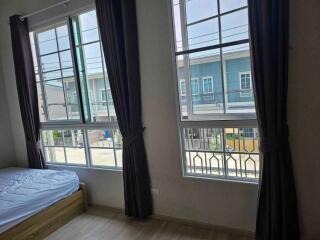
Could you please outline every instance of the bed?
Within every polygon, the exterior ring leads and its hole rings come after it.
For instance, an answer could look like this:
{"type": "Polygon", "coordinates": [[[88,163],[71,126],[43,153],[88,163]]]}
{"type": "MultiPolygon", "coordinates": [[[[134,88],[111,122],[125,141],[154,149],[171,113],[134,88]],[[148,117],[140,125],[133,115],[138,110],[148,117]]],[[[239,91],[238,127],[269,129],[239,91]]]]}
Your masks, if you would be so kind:
{"type": "Polygon", "coordinates": [[[84,185],[79,183],[79,178],[74,172],[70,171],[40,170],[36,169],[14,168],[7,168],[5,169],[0,169],[0,240],[8,239],[13,240],[17,239],[21,240],[26,239],[42,239],[77,215],[84,211],[86,207],[86,193],[84,185]]]}

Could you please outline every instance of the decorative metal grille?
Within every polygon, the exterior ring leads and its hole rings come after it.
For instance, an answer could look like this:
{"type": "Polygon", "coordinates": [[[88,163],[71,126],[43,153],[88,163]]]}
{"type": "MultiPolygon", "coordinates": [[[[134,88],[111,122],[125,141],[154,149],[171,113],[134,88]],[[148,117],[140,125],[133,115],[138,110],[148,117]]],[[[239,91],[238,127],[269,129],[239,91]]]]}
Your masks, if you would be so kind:
{"type": "Polygon", "coordinates": [[[259,151],[258,132],[256,128],[205,128],[196,127],[192,128],[183,128],[184,149],[185,171],[186,175],[196,176],[217,177],[231,179],[246,179],[249,181],[254,181],[258,179],[260,167],[259,162],[259,151]]]}

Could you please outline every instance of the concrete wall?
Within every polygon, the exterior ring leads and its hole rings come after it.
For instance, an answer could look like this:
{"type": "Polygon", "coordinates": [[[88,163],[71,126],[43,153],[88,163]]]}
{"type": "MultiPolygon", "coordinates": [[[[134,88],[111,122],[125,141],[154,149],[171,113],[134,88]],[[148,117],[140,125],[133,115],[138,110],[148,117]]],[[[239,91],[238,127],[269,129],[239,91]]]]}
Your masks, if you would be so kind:
{"type": "Polygon", "coordinates": [[[291,6],[291,35],[290,70],[288,98],[288,116],[290,131],[290,141],[292,149],[292,154],[297,186],[300,219],[303,239],[313,240],[320,239],[320,209],[319,205],[320,201],[320,159],[318,150],[320,141],[320,126],[319,122],[320,116],[320,60],[320,49],[319,45],[320,39],[320,17],[319,13],[320,5],[320,1],[316,0],[302,1],[304,0],[294,0],[291,6]]]}

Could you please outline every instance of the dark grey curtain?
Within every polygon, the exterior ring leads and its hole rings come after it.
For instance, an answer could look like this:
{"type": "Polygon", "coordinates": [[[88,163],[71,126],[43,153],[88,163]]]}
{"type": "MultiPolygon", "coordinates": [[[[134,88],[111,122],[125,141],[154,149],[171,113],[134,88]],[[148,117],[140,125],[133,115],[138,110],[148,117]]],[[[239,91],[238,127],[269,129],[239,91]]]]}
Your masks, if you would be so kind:
{"type": "Polygon", "coordinates": [[[21,21],[19,15],[10,16],[11,37],[14,62],[16,79],[17,88],[23,125],[26,139],[28,159],[30,168],[37,168],[41,169],[46,167],[40,146],[40,125],[38,107],[38,102],[35,76],[31,48],[30,44],[27,18],[21,21]]]}
{"type": "Polygon", "coordinates": [[[123,170],[125,205],[125,212],[127,216],[138,218],[144,218],[152,214],[152,203],[149,174],[143,136],[140,84],[138,40],[137,33],[135,0],[96,0],[97,15],[108,74],[116,113],[120,130],[123,137],[123,170]]]}
{"type": "Polygon", "coordinates": [[[259,126],[261,141],[261,149],[263,156],[263,162],[262,175],[260,185],[258,209],[256,227],[256,240],[295,240],[300,239],[299,232],[296,194],[288,136],[287,115],[287,95],[288,73],[288,53],[289,45],[288,41],[289,21],[288,10],[289,12],[289,4],[288,0],[249,0],[249,16],[252,52],[254,81],[257,117],[259,126]]]}

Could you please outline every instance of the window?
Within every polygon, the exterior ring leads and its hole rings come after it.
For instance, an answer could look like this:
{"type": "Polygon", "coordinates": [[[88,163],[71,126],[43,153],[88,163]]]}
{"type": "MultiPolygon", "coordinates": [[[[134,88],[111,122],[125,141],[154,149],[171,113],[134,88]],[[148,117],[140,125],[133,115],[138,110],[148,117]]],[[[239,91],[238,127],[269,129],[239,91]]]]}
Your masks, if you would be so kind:
{"type": "Polygon", "coordinates": [[[181,101],[185,101],[186,99],[186,88],[185,81],[186,80],[182,79],[180,81],[180,97],[181,101]]]}
{"type": "Polygon", "coordinates": [[[240,74],[239,72],[240,80],[240,96],[243,97],[251,97],[252,95],[251,78],[251,73],[249,72],[241,72],[240,74]]]}
{"type": "Polygon", "coordinates": [[[195,78],[191,79],[191,89],[192,95],[198,95],[199,93],[199,82],[198,78],[195,78]]]}
{"type": "Polygon", "coordinates": [[[30,39],[36,75],[43,147],[46,161],[51,164],[63,164],[102,168],[121,169],[122,165],[122,138],[118,126],[109,84],[108,73],[105,65],[95,10],[90,10],[61,20],[55,24],[30,32],[30,39]]]}
{"type": "Polygon", "coordinates": [[[259,144],[254,101],[251,84],[251,58],[249,48],[248,19],[247,0],[232,1],[222,0],[172,0],[173,24],[174,29],[177,76],[178,81],[184,78],[186,89],[184,102],[180,96],[180,120],[179,118],[184,175],[193,177],[214,178],[242,181],[258,181],[260,168],[259,155],[259,144]]]}
{"type": "Polygon", "coordinates": [[[104,106],[105,105],[107,104],[107,100],[106,89],[100,89],[101,95],[101,100],[104,106]]]}
{"type": "Polygon", "coordinates": [[[211,77],[204,77],[202,78],[203,84],[203,94],[213,93],[213,78],[211,77]]]}

